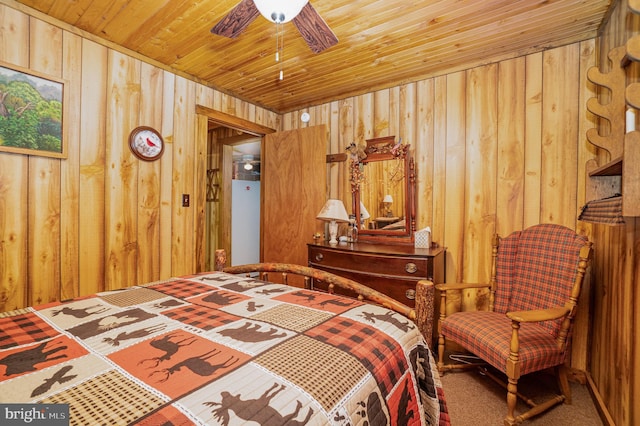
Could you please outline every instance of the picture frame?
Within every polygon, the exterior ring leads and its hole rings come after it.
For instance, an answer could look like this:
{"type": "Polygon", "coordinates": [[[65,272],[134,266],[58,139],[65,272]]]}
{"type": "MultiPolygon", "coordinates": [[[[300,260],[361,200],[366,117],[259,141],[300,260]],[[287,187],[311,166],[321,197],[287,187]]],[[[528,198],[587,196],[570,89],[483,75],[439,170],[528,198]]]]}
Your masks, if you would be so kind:
{"type": "Polygon", "coordinates": [[[65,89],[66,81],[31,70],[0,61],[0,152],[6,152],[63,159],[67,158],[67,151],[64,139],[64,117],[66,116],[67,96],[65,89]]]}

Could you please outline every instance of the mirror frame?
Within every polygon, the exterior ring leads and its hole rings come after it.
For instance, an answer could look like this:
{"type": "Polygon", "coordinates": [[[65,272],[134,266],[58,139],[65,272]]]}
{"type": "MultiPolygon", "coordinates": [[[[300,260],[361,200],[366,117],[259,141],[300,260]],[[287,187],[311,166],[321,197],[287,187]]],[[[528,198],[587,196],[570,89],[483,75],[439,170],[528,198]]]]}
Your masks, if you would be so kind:
{"type": "Polygon", "coordinates": [[[373,162],[397,159],[403,159],[405,168],[404,185],[405,189],[405,201],[404,216],[406,220],[404,230],[362,229],[358,230],[357,242],[366,242],[390,244],[413,244],[416,227],[415,218],[415,166],[413,158],[410,154],[410,145],[395,143],[395,136],[384,137],[366,140],[366,146],[363,151],[366,157],[360,158],[356,156],[351,158],[350,175],[353,202],[352,209],[356,218],[360,218],[360,183],[362,179],[361,164],[364,165],[373,162]]]}

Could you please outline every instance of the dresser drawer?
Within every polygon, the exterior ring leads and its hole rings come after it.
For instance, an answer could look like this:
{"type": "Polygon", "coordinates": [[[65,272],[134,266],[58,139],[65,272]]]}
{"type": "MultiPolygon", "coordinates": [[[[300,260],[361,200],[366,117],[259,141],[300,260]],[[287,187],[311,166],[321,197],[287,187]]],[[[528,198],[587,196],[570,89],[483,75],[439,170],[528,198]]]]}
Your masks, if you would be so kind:
{"type": "MultiPolygon", "coordinates": [[[[396,279],[383,276],[375,276],[370,274],[339,270],[329,267],[314,266],[315,268],[340,275],[340,276],[351,279],[366,286],[389,296],[410,307],[414,307],[415,303],[415,296],[416,280],[396,279]]],[[[322,282],[314,281],[313,287],[327,292],[328,288],[326,283],[322,282]]],[[[336,293],[342,294],[351,297],[357,297],[356,294],[344,289],[335,289],[336,293]]]]}
{"type": "Polygon", "coordinates": [[[376,254],[335,251],[330,249],[310,246],[308,260],[311,267],[328,268],[342,276],[338,271],[361,272],[370,277],[375,276],[410,280],[414,282],[419,279],[433,279],[432,258],[423,258],[407,256],[388,256],[376,254]]]}
{"type": "MultiPolygon", "coordinates": [[[[331,245],[327,242],[316,242],[308,244],[308,266],[335,274],[355,281],[389,296],[394,299],[412,308],[415,307],[415,293],[417,281],[427,278],[435,283],[444,283],[445,273],[445,249],[439,247],[424,249],[401,245],[388,245],[356,242],[347,244],[331,245]]],[[[328,290],[328,285],[323,282],[313,281],[313,287],[322,290],[328,290]]],[[[347,290],[336,289],[341,294],[356,297],[347,290]]],[[[434,318],[428,318],[429,336],[434,318]]],[[[433,293],[430,293],[430,303],[434,303],[433,299],[433,293]]]]}

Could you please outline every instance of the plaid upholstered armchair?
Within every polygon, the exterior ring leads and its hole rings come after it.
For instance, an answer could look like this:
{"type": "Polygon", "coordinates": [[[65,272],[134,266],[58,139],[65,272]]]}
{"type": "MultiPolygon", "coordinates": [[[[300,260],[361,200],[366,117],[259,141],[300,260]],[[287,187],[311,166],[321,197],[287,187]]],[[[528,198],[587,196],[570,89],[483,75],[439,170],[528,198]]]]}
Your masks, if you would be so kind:
{"type": "Polygon", "coordinates": [[[489,284],[442,284],[435,287],[441,291],[441,303],[439,325],[439,353],[438,368],[443,374],[446,370],[475,366],[467,364],[444,364],[445,340],[453,341],[503,373],[507,375],[507,414],[503,424],[508,425],[518,424],[562,402],[571,403],[570,389],[564,364],[569,348],[571,328],[583,279],[591,254],[591,245],[586,238],[563,226],[551,224],[541,224],[514,233],[503,239],[495,236],[493,242],[491,280],[489,284]],[[532,408],[516,417],[515,410],[518,395],[517,384],[520,377],[528,373],[547,369],[552,367],[556,370],[561,395],[537,405],[530,400],[526,401],[532,408]],[[458,312],[445,317],[446,290],[457,290],[490,287],[489,311],[458,312]]]}

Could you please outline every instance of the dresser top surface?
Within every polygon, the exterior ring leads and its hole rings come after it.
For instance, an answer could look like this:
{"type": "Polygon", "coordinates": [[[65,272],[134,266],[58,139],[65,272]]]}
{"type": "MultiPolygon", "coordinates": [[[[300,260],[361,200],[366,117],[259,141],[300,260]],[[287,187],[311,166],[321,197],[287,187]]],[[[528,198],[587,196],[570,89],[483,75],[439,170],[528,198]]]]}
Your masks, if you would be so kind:
{"type": "Polygon", "coordinates": [[[416,248],[412,245],[394,245],[356,242],[355,243],[343,242],[333,245],[326,241],[318,241],[316,242],[308,243],[308,247],[314,247],[333,250],[348,253],[367,253],[379,255],[409,256],[434,257],[446,250],[442,247],[432,248],[416,248]]]}

